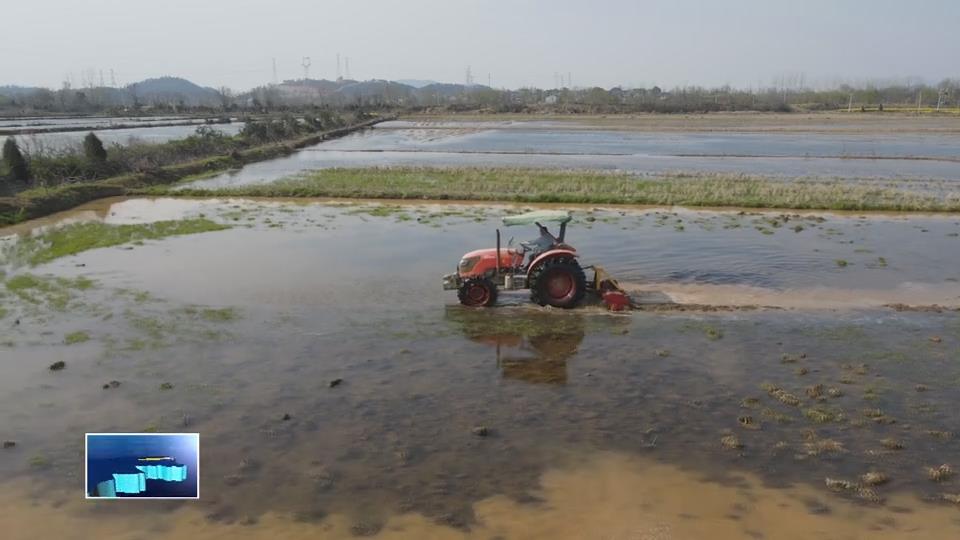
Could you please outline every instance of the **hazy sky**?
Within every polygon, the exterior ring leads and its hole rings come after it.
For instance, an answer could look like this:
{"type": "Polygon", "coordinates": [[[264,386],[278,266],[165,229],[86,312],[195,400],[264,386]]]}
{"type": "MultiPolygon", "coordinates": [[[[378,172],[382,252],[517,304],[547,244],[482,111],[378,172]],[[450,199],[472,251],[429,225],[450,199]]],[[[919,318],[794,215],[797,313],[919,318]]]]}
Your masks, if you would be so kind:
{"type": "Polygon", "coordinates": [[[744,87],[769,86],[776,77],[803,73],[809,85],[828,85],[841,81],[919,77],[934,82],[944,77],[960,77],[960,0],[656,0],[149,0],[8,0],[0,10],[0,83],[59,87],[69,74],[77,87],[88,73],[109,83],[112,68],[120,85],[160,75],[178,75],[204,85],[243,89],[270,82],[274,57],[280,79],[303,77],[301,58],[312,57],[311,78],[334,78],[337,53],[349,58],[352,78],[426,79],[463,83],[468,64],[478,84],[491,80],[495,87],[553,86],[555,73],[571,74],[574,86],[730,85],[744,87]]]}

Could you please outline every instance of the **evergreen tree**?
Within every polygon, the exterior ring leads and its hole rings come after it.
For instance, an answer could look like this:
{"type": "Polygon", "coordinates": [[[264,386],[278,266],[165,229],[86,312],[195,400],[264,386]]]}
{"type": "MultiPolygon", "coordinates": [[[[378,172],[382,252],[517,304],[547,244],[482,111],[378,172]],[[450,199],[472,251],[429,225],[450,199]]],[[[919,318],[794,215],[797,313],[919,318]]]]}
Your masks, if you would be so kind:
{"type": "Polygon", "coordinates": [[[95,163],[102,163],[106,161],[107,153],[100,139],[92,132],[91,132],[84,138],[83,145],[85,155],[88,160],[95,163]]]}
{"type": "Polygon", "coordinates": [[[3,161],[12,179],[23,182],[26,182],[29,178],[29,167],[26,160],[23,156],[14,138],[9,136],[3,145],[2,156],[3,161]]]}

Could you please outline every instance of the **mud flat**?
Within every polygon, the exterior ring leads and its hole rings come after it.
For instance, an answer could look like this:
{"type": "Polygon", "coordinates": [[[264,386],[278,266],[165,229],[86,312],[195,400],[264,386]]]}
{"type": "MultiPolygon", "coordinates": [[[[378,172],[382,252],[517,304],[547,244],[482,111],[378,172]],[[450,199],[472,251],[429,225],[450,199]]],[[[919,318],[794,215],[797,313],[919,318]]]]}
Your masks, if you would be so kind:
{"type": "Polygon", "coordinates": [[[499,217],[524,206],[230,199],[134,198],[99,202],[5,230],[0,331],[0,438],[17,444],[0,451],[1,520],[19,535],[121,535],[136,523],[138,535],[162,538],[192,530],[196,536],[381,537],[582,537],[584,530],[610,536],[667,537],[828,537],[953,538],[960,530],[956,493],[960,492],[955,406],[960,392],[960,314],[949,309],[912,311],[845,301],[884,292],[907,304],[922,304],[929,289],[940,291],[939,305],[958,306],[960,220],[951,215],[798,214],[577,207],[567,236],[586,262],[600,263],[623,282],[661,292],[669,303],[694,299],[718,305],[742,288],[775,304],[778,309],[658,311],[613,315],[591,307],[563,312],[531,306],[522,293],[504,294],[497,309],[465,309],[438,283],[465,250],[491,245],[499,217]],[[157,506],[90,504],[77,500],[84,431],[200,431],[202,439],[201,503],[157,506]],[[119,242],[48,259],[90,234],[79,226],[135,227],[99,234],[119,242]],[[812,289],[839,300],[826,306],[788,305],[787,296],[808,297],[812,289]],[[217,228],[158,225],[207,220],[217,228]]]}
{"type": "Polygon", "coordinates": [[[111,519],[103,519],[105,502],[93,506],[69,493],[57,494],[64,499],[55,509],[45,503],[29,504],[23,498],[6,496],[0,513],[14,540],[63,535],[64,531],[83,531],[84,535],[125,536],[131,531],[150,538],[276,538],[346,539],[355,537],[461,539],[498,537],[558,539],[591,537],[612,538],[692,539],[701,538],[735,539],[759,535],[788,539],[825,538],[857,538],[869,531],[870,538],[950,538],[956,531],[956,509],[931,507],[909,497],[898,497],[895,504],[904,511],[892,513],[843,501],[831,501],[816,490],[801,486],[787,489],[771,489],[754,475],[732,475],[726,483],[712,482],[693,473],[643,459],[605,452],[579,462],[545,472],[533,492],[537,500],[521,504],[507,497],[494,496],[473,505],[477,521],[469,530],[455,529],[438,524],[416,514],[393,514],[364,528],[345,515],[333,514],[316,523],[273,512],[254,518],[247,516],[239,523],[213,523],[202,510],[188,504],[161,514],[138,509],[117,514],[111,507],[111,519]]]}

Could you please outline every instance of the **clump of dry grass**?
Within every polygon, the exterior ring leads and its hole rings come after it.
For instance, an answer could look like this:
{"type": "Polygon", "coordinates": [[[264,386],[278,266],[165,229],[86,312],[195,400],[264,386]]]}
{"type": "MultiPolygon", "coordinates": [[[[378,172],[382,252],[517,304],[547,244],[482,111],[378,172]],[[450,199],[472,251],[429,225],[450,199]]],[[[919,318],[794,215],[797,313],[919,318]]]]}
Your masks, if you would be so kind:
{"type": "Polygon", "coordinates": [[[889,482],[889,477],[885,473],[876,471],[870,471],[860,476],[860,479],[863,484],[872,486],[881,485],[889,482]]]}
{"type": "Polygon", "coordinates": [[[743,444],[737,436],[733,435],[726,435],[721,438],[720,442],[723,447],[727,449],[739,449],[743,447],[743,444]]]}
{"type": "Polygon", "coordinates": [[[904,448],[904,446],[902,442],[894,438],[885,438],[880,441],[882,446],[886,449],[891,450],[900,450],[904,448]]]}
{"type": "Polygon", "coordinates": [[[942,464],[937,467],[928,467],[927,472],[928,478],[933,481],[938,482],[944,481],[955,475],[955,472],[949,464],[942,464]]]}

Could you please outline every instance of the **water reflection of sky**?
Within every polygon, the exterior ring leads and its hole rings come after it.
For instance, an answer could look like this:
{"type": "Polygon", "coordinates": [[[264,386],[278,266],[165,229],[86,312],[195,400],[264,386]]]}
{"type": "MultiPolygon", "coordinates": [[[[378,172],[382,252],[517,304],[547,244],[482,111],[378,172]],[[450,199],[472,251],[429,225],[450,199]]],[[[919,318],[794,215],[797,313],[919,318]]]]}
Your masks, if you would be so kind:
{"type": "MultiPolygon", "coordinates": [[[[236,135],[242,128],[244,123],[232,123],[228,124],[199,124],[172,126],[160,126],[140,127],[125,129],[118,129],[92,130],[108,148],[111,144],[127,145],[134,143],[149,143],[154,144],[187,137],[195,133],[198,127],[205,126],[228,135],[236,135]]],[[[35,151],[41,149],[48,151],[55,151],[79,146],[89,131],[71,131],[67,132],[41,133],[15,136],[19,144],[27,151],[35,151]]]]}
{"type": "Polygon", "coordinates": [[[514,127],[483,130],[469,123],[462,129],[392,129],[388,127],[368,130],[314,146],[290,156],[254,164],[190,185],[209,188],[269,182],[307,170],[341,167],[435,166],[448,167],[517,167],[608,170],[650,175],[684,172],[762,175],[786,178],[807,177],[858,179],[938,180],[951,181],[960,178],[960,162],[953,161],[960,155],[960,135],[868,135],[816,133],[656,133],[563,129],[526,129],[514,127]]]}

